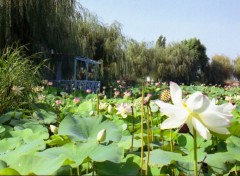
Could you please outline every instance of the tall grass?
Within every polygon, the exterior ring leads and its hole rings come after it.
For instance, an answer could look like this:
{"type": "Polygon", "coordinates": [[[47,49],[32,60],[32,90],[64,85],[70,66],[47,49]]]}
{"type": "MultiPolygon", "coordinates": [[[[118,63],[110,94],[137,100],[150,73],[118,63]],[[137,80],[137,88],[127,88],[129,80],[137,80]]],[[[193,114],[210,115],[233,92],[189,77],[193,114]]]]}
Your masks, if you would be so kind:
{"type": "Polygon", "coordinates": [[[9,109],[13,109],[18,107],[24,103],[28,103],[32,101],[33,89],[32,91],[33,86],[38,84],[41,77],[39,73],[39,69],[42,64],[36,65],[33,64],[33,59],[36,55],[27,56],[26,54],[27,48],[24,46],[17,47],[9,46],[4,49],[4,50],[0,52],[0,114],[9,109]]]}

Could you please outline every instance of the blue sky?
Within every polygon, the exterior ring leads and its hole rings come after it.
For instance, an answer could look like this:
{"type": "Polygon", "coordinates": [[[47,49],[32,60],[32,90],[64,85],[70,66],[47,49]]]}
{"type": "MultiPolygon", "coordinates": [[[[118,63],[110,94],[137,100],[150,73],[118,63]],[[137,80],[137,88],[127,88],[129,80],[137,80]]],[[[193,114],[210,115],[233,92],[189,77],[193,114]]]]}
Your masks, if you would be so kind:
{"type": "Polygon", "coordinates": [[[104,24],[109,25],[115,21],[118,21],[122,27],[122,33],[126,36],[134,39],[138,41],[155,42],[160,35],[166,36],[167,43],[177,42],[195,37],[199,39],[203,45],[207,48],[207,54],[210,58],[216,54],[222,54],[234,59],[238,56],[240,56],[240,0],[79,0],[82,5],[92,13],[98,16],[99,20],[104,24]]]}

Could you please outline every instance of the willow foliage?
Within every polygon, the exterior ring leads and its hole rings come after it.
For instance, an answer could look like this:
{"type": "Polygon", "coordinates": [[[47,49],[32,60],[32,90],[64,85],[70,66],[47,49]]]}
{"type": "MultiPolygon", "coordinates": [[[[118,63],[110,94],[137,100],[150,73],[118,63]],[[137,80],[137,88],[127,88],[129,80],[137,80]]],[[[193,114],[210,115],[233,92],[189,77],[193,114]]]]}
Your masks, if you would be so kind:
{"type": "Polygon", "coordinates": [[[11,45],[13,43],[17,41],[24,45],[29,44],[28,48],[29,48],[31,53],[36,52],[49,50],[54,49],[60,52],[64,52],[66,50],[69,43],[73,38],[74,24],[79,17],[76,12],[76,4],[75,0],[17,0],[19,1],[11,0],[0,0],[0,20],[1,24],[0,31],[1,34],[0,47],[3,48],[7,45],[11,45]]]}
{"type": "Polygon", "coordinates": [[[166,45],[166,38],[160,35],[155,47],[149,42],[139,42],[133,39],[125,37],[122,33],[121,28],[121,24],[117,22],[107,25],[100,22],[97,16],[92,14],[86,9],[76,0],[0,0],[0,49],[10,45],[16,41],[28,47],[28,54],[39,52],[43,53],[43,57],[53,58],[49,64],[53,71],[56,71],[56,62],[63,62],[62,67],[63,72],[68,75],[63,78],[68,79],[72,79],[72,73],[73,57],[79,55],[101,61],[101,72],[102,80],[115,79],[129,79],[133,80],[140,79],[150,76],[156,80],[173,80],[183,82],[187,82],[196,81],[198,68],[203,73],[207,64],[206,49],[199,40],[195,39],[186,40],[181,43],[166,45]]]}

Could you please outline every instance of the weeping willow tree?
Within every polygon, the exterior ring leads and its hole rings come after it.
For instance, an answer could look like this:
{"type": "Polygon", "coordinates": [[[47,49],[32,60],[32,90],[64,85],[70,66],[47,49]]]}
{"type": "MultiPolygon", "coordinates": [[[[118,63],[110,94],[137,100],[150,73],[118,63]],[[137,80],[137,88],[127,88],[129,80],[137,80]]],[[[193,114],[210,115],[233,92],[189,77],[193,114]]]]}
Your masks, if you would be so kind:
{"type": "MultiPolygon", "coordinates": [[[[70,52],[71,46],[76,46],[76,40],[74,40],[75,29],[75,24],[81,17],[80,13],[76,12],[76,0],[17,0],[19,1],[11,0],[0,0],[0,23],[1,21],[0,33],[1,37],[0,44],[1,49],[7,45],[10,45],[14,42],[18,41],[22,45],[28,44],[28,48],[30,52],[49,51],[53,49],[57,52],[63,52],[67,51],[70,52]]],[[[81,9],[80,7],[77,9],[81,9]]]]}
{"type": "MultiPolygon", "coordinates": [[[[10,45],[16,41],[21,45],[26,45],[28,48],[28,55],[38,52],[46,53],[42,57],[50,57],[54,62],[64,61],[62,68],[67,75],[66,79],[71,79],[73,60],[73,56],[79,55],[97,60],[102,62],[101,66],[102,80],[125,79],[130,79],[143,78],[149,75],[155,79],[161,79],[166,80],[173,79],[181,81],[191,81],[195,76],[196,69],[195,65],[200,65],[201,72],[208,61],[205,54],[206,49],[201,44],[199,40],[195,39],[183,42],[180,44],[166,46],[166,37],[160,36],[157,42],[157,47],[151,46],[151,43],[141,42],[126,38],[121,31],[121,25],[117,22],[107,25],[100,22],[97,16],[92,14],[79,3],[75,0],[0,0],[0,49],[10,45]],[[188,78],[188,75],[194,75],[193,77],[188,78]],[[193,62],[195,57],[198,62],[193,62]],[[194,51],[193,56],[190,51],[194,51]]],[[[56,64],[49,62],[52,71],[56,71],[56,64]]]]}
{"type": "Polygon", "coordinates": [[[192,66],[194,63],[193,52],[186,47],[186,46],[179,43],[175,43],[173,44],[172,44],[167,47],[162,51],[163,55],[163,56],[160,61],[159,59],[158,68],[158,72],[163,81],[167,81],[170,80],[178,82],[188,83],[192,80],[190,80],[190,76],[192,73],[192,66]]]}
{"type": "Polygon", "coordinates": [[[126,56],[128,60],[129,66],[128,65],[129,73],[129,77],[132,79],[138,78],[141,79],[149,75],[148,58],[148,53],[147,46],[146,42],[144,42],[140,43],[135,40],[131,39],[128,42],[126,52],[126,56]]]}

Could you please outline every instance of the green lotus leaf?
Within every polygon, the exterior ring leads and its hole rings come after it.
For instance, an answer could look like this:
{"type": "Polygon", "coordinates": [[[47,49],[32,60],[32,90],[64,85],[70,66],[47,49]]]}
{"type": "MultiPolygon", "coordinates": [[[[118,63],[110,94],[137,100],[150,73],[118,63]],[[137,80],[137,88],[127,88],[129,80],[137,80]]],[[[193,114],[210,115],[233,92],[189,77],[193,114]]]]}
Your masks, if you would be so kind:
{"type": "Polygon", "coordinates": [[[10,167],[14,169],[20,173],[22,175],[34,174],[39,175],[52,175],[61,167],[63,162],[64,162],[64,158],[60,156],[55,158],[47,157],[40,154],[42,153],[36,153],[34,154],[27,154],[16,157],[14,161],[10,164],[10,167]]]}
{"type": "Polygon", "coordinates": [[[46,134],[48,133],[48,129],[41,124],[39,124],[39,122],[35,120],[29,119],[22,119],[20,120],[19,120],[15,122],[14,123],[14,128],[15,130],[20,129],[18,130],[29,129],[27,128],[31,129],[33,133],[46,133],[46,134]]]}
{"type": "Polygon", "coordinates": [[[175,153],[166,151],[159,149],[157,149],[150,152],[150,165],[162,167],[162,166],[171,164],[172,162],[177,160],[178,159],[182,158],[182,155],[179,153],[175,153]]]}
{"type": "Polygon", "coordinates": [[[55,158],[61,156],[65,158],[65,160],[69,160],[74,162],[70,164],[72,167],[76,167],[81,164],[86,160],[92,160],[98,162],[110,161],[116,163],[120,162],[122,157],[123,157],[123,149],[117,146],[117,144],[113,143],[109,145],[103,145],[96,143],[89,142],[87,143],[82,143],[76,144],[70,143],[60,147],[51,148],[44,151],[41,154],[48,157],[55,158]]]}
{"type": "MultiPolygon", "coordinates": [[[[187,175],[193,175],[194,173],[194,166],[193,162],[194,156],[194,151],[192,146],[191,148],[191,144],[189,144],[187,149],[189,149],[187,153],[189,154],[187,155],[182,155],[180,154],[181,157],[176,157],[174,160],[176,161],[175,164],[178,169],[187,175]]],[[[205,146],[211,142],[207,141],[205,144],[201,138],[197,138],[198,142],[197,157],[198,163],[199,163],[201,163],[205,158],[207,154],[206,154],[205,150],[205,146]]],[[[201,165],[199,164],[198,165],[198,170],[200,169],[201,165]]],[[[190,142],[188,139],[187,143],[190,142]]]]}
{"type": "Polygon", "coordinates": [[[48,146],[61,146],[67,143],[70,143],[71,142],[69,138],[66,136],[59,135],[55,134],[56,135],[52,135],[51,137],[52,138],[47,141],[46,142],[48,146]]]}
{"type": "Polygon", "coordinates": [[[0,125],[0,133],[3,133],[5,130],[4,126],[0,125]]]}
{"type": "Polygon", "coordinates": [[[96,163],[96,170],[97,174],[102,175],[107,175],[122,176],[122,175],[126,176],[130,175],[129,176],[139,175],[139,171],[140,167],[139,165],[140,161],[140,157],[135,155],[132,155],[130,154],[119,163],[114,163],[110,161],[108,161],[96,163]]]}
{"type": "Polygon", "coordinates": [[[17,159],[15,158],[22,156],[22,155],[31,154],[35,153],[36,151],[40,151],[45,149],[46,147],[45,142],[42,140],[34,140],[33,142],[29,143],[23,143],[22,139],[20,138],[9,138],[9,141],[5,141],[5,143],[2,143],[3,148],[1,148],[2,150],[0,154],[0,160],[2,160],[6,162],[9,165],[17,159]]]}
{"type": "Polygon", "coordinates": [[[2,129],[1,127],[2,131],[0,134],[0,139],[8,138],[10,135],[11,137],[10,132],[11,131],[13,131],[13,128],[11,126],[7,125],[2,125],[3,128],[2,129]]]}
{"type": "Polygon", "coordinates": [[[116,142],[120,141],[121,137],[121,132],[119,128],[112,122],[108,120],[103,120],[103,116],[101,116],[85,118],[78,116],[67,116],[62,121],[59,126],[58,134],[63,135],[67,135],[71,139],[77,141],[87,142],[88,140],[97,141],[97,133],[103,129],[106,129],[106,137],[105,142],[112,141],[116,142]]]}
{"type": "Polygon", "coordinates": [[[37,119],[42,123],[46,124],[55,123],[57,120],[57,115],[54,113],[50,111],[46,111],[43,109],[38,109],[37,111],[33,112],[33,117],[37,119]]]}
{"type": "Polygon", "coordinates": [[[236,155],[228,152],[218,152],[220,153],[211,154],[207,155],[207,156],[204,162],[208,164],[209,168],[210,166],[214,172],[218,174],[222,174],[221,175],[228,172],[229,170],[228,165],[227,167],[227,162],[229,162],[233,161],[234,155],[236,155]]]}
{"type": "Polygon", "coordinates": [[[9,133],[14,137],[20,137],[27,143],[31,143],[32,141],[39,140],[48,139],[49,135],[47,132],[43,132],[41,131],[34,133],[32,129],[27,128],[27,129],[22,130],[18,130],[12,131],[9,133]]]}
{"type": "Polygon", "coordinates": [[[19,172],[14,169],[10,168],[5,168],[1,170],[0,171],[0,176],[3,175],[3,176],[10,175],[15,175],[13,176],[17,175],[20,175],[19,172]]]}
{"type": "Polygon", "coordinates": [[[240,146],[240,137],[234,136],[229,137],[226,141],[228,150],[228,151],[233,152],[235,152],[238,147],[239,150],[240,146]]]}
{"type": "Polygon", "coordinates": [[[78,111],[82,112],[80,111],[84,111],[87,112],[85,111],[89,112],[95,109],[94,106],[97,104],[91,101],[85,101],[79,105],[78,110],[78,111]]]}
{"type": "Polygon", "coordinates": [[[15,111],[11,111],[9,112],[8,112],[0,116],[0,124],[4,123],[8,121],[13,118],[20,118],[22,116],[22,112],[15,111]]]}
{"type": "MultiPolygon", "coordinates": [[[[183,134],[179,135],[177,139],[178,143],[179,146],[185,149],[184,151],[188,153],[190,153],[194,148],[193,137],[189,134],[183,134]]],[[[211,145],[212,144],[211,140],[206,141],[202,138],[199,135],[197,138],[197,142],[198,148],[205,148],[211,145]]]]}
{"type": "Polygon", "coordinates": [[[1,160],[0,161],[0,170],[2,170],[2,169],[7,167],[7,163],[1,160]]]}
{"type": "Polygon", "coordinates": [[[236,121],[234,121],[231,123],[231,127],[230,125],[229,130],[231,134],[232,135],[240,137],[240,122],[236,121]]]}
{"type": "Polygon", "coordinates": [[[1,140],[0,141],[0,157],[1,155],[13,150],[24,142],[23,141],[21,138],[17,137],[13,138],[5,138],[1,140]]]}
{"type": "MultiPolygon", "coordinates": [[[[118,144],[118,146],[123,147],[123,148],[128,150],[129,149],[131,148],[132,144],[132,136],[128,135],[130,136],[123,136],[121,140],[118,144]]],[[[133,148],[137,149],[141,147],[141,139],[135,139],[134,137],[133,142],[133,148]]]]}

